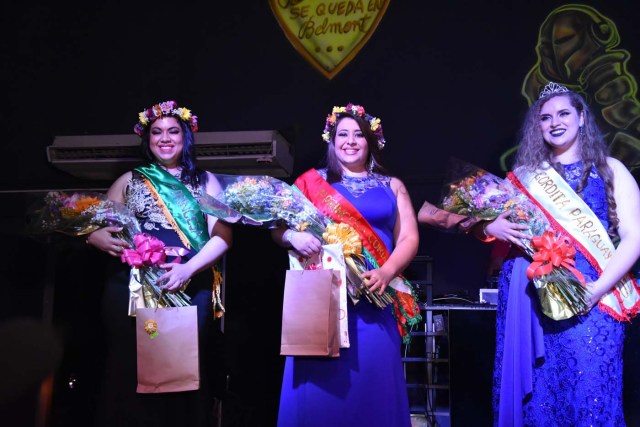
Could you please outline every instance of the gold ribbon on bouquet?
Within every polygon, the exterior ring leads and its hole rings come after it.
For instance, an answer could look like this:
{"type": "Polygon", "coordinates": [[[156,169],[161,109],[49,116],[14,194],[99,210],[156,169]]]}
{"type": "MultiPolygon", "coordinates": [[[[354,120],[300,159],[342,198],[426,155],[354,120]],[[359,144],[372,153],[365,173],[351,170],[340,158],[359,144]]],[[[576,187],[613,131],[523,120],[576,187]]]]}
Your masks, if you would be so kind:
{"type": "Polygon", "coordinates": [[[382,309],[389,304],[393,303],[392,297],[386,292],[380,295],[376,292],[370,292],[366,286],[361,286],[357,284],[358,279],[361,283],[366,282],[360,278],[360,274],[367,270],[366,263],[362,251],[362,242],[358,233],[353,227],[345,223],[332,223],[327,226],[322,238],[329,244],[342,244],[345,262],[353,274],[348,275],[354,283],[357,292],[362,292],[365,297],[382,309]]]}

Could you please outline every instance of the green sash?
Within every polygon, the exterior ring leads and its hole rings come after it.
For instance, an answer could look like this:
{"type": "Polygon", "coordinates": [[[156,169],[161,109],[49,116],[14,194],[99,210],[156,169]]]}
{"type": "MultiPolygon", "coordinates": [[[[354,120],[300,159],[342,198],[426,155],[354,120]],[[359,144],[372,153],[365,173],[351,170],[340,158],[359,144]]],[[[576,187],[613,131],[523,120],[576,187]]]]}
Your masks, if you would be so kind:
{"type": "Polygon", "coordinates": [[[135,169],[146,177],[161,199],[159,202],[163,204],[168,210],[171,216],[170,220],[175,223],[194,249],[198,251],[202,249],[209,239],[207,224],[197,202],[191,193],[180,181],[163,169],[155,164],[148,166],[143,166],[135,169]]]}
{"type": "MultiPolygon", "coordinates": [[[[163,169],[155,164],[134,169],[143,175],[156,193],[158,198],[158,204],[162,207],[165,214],[185,245],[190,246],[197,251],[201,250],[210,238],[208,231],[207,223],[198,203],[191,193],[180,181],[163,169]]],[[[215,318],[221,317],[224,312],[221,299],[221,285],[223,280],[218,261],[212,268],[214,276],[213,291],[213,305],[215,318]]]]}

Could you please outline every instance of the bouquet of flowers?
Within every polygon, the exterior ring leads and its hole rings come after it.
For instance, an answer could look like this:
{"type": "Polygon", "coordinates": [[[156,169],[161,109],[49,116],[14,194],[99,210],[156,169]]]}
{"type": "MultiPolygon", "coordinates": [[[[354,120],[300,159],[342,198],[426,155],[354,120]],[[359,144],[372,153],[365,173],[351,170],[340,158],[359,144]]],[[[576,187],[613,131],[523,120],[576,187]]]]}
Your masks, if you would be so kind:
{"type": "Polygon", "coordinates": [[[570,317],[587,309],[588,291],[584,285],[584,277],[574,266],[575,249],[568,241],[557,234],[552,228],[549,221],[540,209],[508,180],[499,178],[477,167],[457,160],[450,171],[454,175],[446,187],[441,204],[443,211],[484,220],[492,220],[506,211],[510,212],[509,218],[512,222],[526,224],[529,228],[528,233],[534,237],[530,239],[520,239],[525,251],[533,260],[527,271],[527,276],[535,285],[542,304],[543,312],[548,316],[557,320],[570,317]]]}
{"type": "Polygon", "coordinates": [[[268,228],[274,228],[284,225],[297,231],[306,231],[328,244],[342,243],[347,267],[347,287],[350,297],[357,302],[362,295],[368,300],[381,308],[393,302],[392,297],[386,292],[380,295],[376,292],[371,292],[360,277],[361,272],[368,271],[358,233],[347,224],[341,223],[334,223],[317,209],[298,189],[270,176],[240,176],[215,174],[224,190],[214,197],[204,194],[200,200],[200,207],[204,213],[213,215],[228,223],[238,223],[268,228]]]}
{"type": "Polygon", "coordinates": [[[48,233],[57,232],[72,236],[86,235],[100,228],[108,226],[117,226],[122,228],[117,237],[127,242],[132,249],[124,249],[121,259],[132,267],[131,281],[135,280],[140,286],[144,302],[147,307],[168,306],[190,306],[190,297],[181,291],[174,293],[166,293],[157,279],[166,271],[157,266],[165,261],[167,255],[179,256],[184,253],[177,248],[165,247],[161,241],[142,233],[135,215],[124,205],[108,199],[104,194],[95,192],[77,192],[70,194],[59,191],[51,191],[45,197],[42,205],[35,209],[30,228],[33,233],[48,233]]]}

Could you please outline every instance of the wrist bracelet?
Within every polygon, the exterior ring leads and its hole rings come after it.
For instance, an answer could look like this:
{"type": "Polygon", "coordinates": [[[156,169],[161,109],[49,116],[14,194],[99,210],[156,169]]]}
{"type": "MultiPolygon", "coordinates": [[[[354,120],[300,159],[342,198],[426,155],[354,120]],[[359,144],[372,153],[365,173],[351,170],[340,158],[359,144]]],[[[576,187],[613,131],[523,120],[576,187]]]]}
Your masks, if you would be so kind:
{"type": "Polygon", "coordinates": [[[287,230],[286,230],[283,236],[285,242],[292,246],[291,239],[291,237],[294,232],[294,231],[289,229],[287,230]]]}
{"type": "Polygon", "coordinates": [[[482,236],[480,236],[480,240],[487,243],[496,240],[496,236],[489,236],[486,232],[486,228],[490,221],[484,221],[484,222],[481,226],[481,230],[482,236]]]}
{"type": "Polygon", "coordinates": [[[482,234],[486,240],[487,239],[490,238],[487,234],[486,232],[486,228],[489,223],[488,221],[485,221],[481,227],[482,234]]]}

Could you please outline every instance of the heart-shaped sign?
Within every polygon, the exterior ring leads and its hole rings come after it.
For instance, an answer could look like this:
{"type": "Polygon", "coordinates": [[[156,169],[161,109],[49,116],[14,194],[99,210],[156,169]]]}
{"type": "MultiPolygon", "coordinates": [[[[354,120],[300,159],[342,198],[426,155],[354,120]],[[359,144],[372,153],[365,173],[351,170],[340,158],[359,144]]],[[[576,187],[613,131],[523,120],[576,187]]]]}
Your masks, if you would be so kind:
{"type": "Polygon", "coordinates": [[[387,9],[390,0],[352,0],[334,1],[312,0],[269,0],[271,8],[286,36],[298,52],[304,56],[308,61],[326,77],[331,79],[352,60],[372,35],[387,9]]]}

